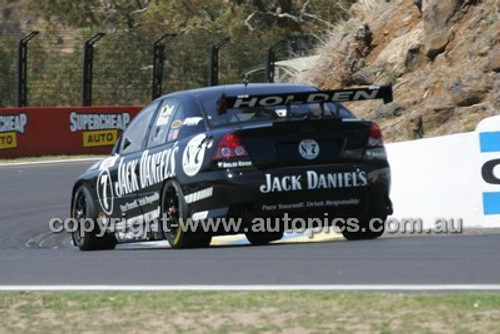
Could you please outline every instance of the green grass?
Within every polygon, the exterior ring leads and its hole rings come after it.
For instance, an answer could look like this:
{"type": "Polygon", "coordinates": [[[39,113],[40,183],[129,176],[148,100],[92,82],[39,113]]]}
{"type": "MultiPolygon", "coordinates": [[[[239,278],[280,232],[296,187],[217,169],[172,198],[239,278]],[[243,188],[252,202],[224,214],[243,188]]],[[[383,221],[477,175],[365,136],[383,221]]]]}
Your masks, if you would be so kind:
{"type": "Polygon", "coordinates": [[[104,155],[54,155],[50,156],[27,157],[18,158],[6,159],[0,159],[0,164],[10,163],[31,162],[40,162],[52,160],[63,160],[67,159],[69,160],[73,159],[92,158],[102,158],[106,156],[104,155]]]}
{"type": "Polygon", "coordinates": [[[275,333],[299,332],[316,333],[332,332],[345,333],[365,332],[390,333],[500,333],[500,294],[487,293],[431,294],[336,293],[330,292],[171,292],[143,293],[107,292],[103,293],[85,292],[55,293],[0,293],[0,333],[90,332],[95,333],[119,332],[188,333],[231,333],[235,332],[256,333],[266,332],[275,333]]]}

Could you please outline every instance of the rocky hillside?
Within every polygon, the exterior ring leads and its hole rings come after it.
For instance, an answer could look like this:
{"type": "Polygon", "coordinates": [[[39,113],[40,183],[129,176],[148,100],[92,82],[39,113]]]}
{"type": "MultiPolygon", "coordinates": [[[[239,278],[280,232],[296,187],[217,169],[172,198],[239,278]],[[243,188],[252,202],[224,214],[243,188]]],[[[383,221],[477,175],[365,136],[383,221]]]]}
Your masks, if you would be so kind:
{"type": "Polygon", "coordinates": [[[392,81],[395,89],[395,103],[382,106],[377,102],[356,103],[350,106],[358,116],[374,120],[381,125],[387,141],[397,141],[472,131],[480,120],[500,112],[500,0],[360,0],[350,9],[351,17],[348,21],[338,24],[332,32],[328,42],[319,49],[320,61],[314,70],[301,76],[298,80],[316,84],[325,88],[371,84],[385,84],[392,81]]]}

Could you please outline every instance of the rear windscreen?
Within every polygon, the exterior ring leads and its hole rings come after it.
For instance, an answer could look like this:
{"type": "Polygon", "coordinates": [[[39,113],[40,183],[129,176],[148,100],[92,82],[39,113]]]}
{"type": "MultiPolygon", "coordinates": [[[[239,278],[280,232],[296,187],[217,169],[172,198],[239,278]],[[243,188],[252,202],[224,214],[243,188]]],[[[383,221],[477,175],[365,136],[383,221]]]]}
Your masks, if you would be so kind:
{"type": "Polygon", "coordinates": [[[235,124],[245,123],[254,123],[274,121],[292,121],[306,119],[337,118],[354,118],[353,114],[340,103],[331,103],[301,104],[265,107],[249,107],[233,109],[224,109],[218,113],[217,103],[207,101],[203,104],[210,126],[213,127],[235,124]]]}

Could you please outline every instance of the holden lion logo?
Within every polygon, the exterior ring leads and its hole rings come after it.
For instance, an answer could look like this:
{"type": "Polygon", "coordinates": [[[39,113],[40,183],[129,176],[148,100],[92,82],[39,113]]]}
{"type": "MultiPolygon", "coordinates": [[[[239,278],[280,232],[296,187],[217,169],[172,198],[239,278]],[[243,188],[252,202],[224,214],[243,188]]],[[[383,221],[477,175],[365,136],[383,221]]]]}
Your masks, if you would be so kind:
{"type": "Polygon", "coordinates": [[[305,159],[310,160],[316,159],[319,154],[319,150],[320,151],[319,145],[315,140],[311,139],[305,139],[300,142],[299,147],[299,151],[300,155],[305,159]]]}

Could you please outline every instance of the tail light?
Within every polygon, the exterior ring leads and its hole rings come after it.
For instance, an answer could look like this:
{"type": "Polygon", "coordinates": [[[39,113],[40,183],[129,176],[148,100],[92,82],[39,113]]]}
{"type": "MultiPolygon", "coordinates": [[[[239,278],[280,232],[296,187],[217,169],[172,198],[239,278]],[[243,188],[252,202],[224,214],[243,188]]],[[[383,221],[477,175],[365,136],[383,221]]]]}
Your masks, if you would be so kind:
{"type": "Polygon", "coordinates": [[[234,158],[249,157],[248,152],[244,145],[241,142],[240,138],[235,134],[226,134],[219,142],[214,153],[213,160],[228,159],[234,158]]]}
{"type": "Polygon", "coordinates": [[[372,122],[371,124],[369,136],[367,142],[367,148],[376,148],[383,147],[383,140],[381,131],[378,125],[377,124],[372,122]]]}
{"type": "Polygon", "coordinates": [[[387,156],[385,148],[383,144],[383,140],[381,131],[379,127],[376,123],[371,123],[370,131],[367,142],[366,146],[365,155],[365,159],[370,160],[383,160],[387,159],[387,156]]]}

